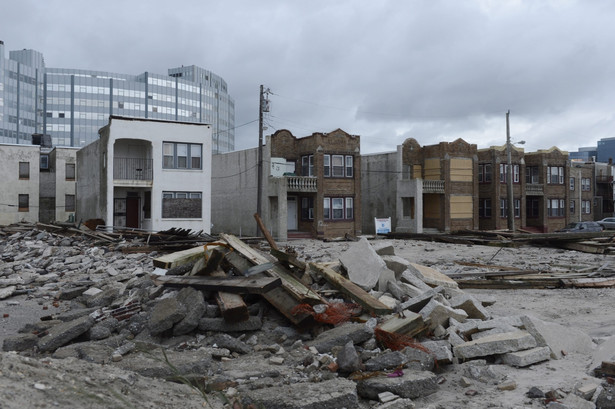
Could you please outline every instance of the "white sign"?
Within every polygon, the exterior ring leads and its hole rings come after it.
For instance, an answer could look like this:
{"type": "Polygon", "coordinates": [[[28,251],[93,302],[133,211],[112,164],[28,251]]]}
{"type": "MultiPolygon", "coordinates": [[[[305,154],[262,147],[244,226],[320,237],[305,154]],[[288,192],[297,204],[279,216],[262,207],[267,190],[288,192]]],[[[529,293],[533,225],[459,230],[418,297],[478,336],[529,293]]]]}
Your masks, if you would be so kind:
{"type": "Polygon", "coordinates": [[[388,218],[375,218],[375,222],[376,234],[386,234],[391,232],[391,219],[390,217],[388,218]]]}

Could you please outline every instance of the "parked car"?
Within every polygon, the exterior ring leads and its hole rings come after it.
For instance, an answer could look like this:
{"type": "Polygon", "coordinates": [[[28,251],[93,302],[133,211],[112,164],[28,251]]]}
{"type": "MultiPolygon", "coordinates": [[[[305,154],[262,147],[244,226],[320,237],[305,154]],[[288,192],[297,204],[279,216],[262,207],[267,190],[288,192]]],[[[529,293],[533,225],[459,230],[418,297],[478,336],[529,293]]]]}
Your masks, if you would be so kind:
{"type": "Polygon", "coordinates": [[[605,229],[615,229],[615,217],[608,217],[596,222],[600,225],[605,229]]]}
{"type": "Polygon", "coordinates": [[[585,222],[577,222],[571,223],[565,228],[555,231],[558,232],[572,233],[589,232],[601,232],[604,228],[597,222],[587,221],[585,222]]]}

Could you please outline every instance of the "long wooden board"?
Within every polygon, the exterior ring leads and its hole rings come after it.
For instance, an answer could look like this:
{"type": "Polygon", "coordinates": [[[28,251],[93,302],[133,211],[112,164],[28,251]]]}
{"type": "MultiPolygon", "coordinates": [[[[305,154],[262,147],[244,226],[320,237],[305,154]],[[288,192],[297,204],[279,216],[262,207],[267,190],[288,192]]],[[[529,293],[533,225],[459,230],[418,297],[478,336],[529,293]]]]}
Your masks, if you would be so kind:
{"type": "Polygon", "coordinates": [[[181,265],[186,264],[195,260],[204,255],[204,246],[199,246],[193,248],[176,252],[158,257],[153,260],[154,266],[159,268],[168,269],[181,265]]]}
{"type": "Polygon", "coordinates": [[[162,285],[179,287],[190,286],[201,289],[211,291],[221,291],[238,294],[263,294],[282,285],[281,279],[272,277],[223,277],[201,276],[154,276],[154,283],[158,285],[162,285]]]}

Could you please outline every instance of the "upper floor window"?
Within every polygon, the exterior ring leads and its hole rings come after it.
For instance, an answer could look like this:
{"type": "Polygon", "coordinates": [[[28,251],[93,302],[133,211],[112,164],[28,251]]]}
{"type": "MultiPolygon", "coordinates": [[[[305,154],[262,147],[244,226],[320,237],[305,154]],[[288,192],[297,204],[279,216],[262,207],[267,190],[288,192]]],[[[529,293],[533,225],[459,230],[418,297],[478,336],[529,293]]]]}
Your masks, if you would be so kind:
{"type": "Polygon", "coordinates": [[[30,166],[29,162],[19,162],[19,179],[29,179],[30,173],[30,166]]]}
{"type": "Polygon", "coordinates": [[[171,142],[163,142],[163,168],[168,169],[202,169],[202,144],[194,144],[171,142]]]}
{"type": "Polygon", "coordinates": [[[581,181],[582,191],[591,191],[591,178],[582,178],[581,181]]]}
{"type": "Polygon", "coordinates": [[[547,169],[547,183],[550,184],[564,184],[564,168],[561,166],[548,166],[547,169]]]}
{"type": "Polygon", "coordinates": [[[69,163],[67,163],[66,166],[66,174],[65,179],[70,181],[74,181],[75,179],[75,164],[69,163]]]}
{"type": "Polygon", "coordinates": [[[323,156],[324,170],[324,177],[345,177],[352,178],[354,175],[354,159],[352,155],[331,155],[327,154],[323,156]]]}
{"type": "Polygon", "coordinates": [[[570,186],[570,190],[573,191],[575,190],[575,179],[574,177],[570,177],[570,181],[569,182],[570,186]]]}
{"type": "Polygon", "coordinates": [[[302,176],[315,176],[314,173],[314,159],[313,155],[305,155],[307,156],[302,156],[301,161],[301,166],[302,176]]]}
{"type": "MultiPolygon", "coordinates": [[[[500,182],[503,183],[507,183],[508,165],[506,164],[500,164],[500,182]]],[[[514,164],[513,166],[512,164],[513,172],[513,183],[519,183],[519,166],[518,164],[514,164]]]]}
{"type": "Polygon", "coordinates": [[[539,167],[537,166],[526,166],[525,170],[526,172],[526,183],[529,184],[536,184],[540,183],[539,172],[539,167]]]}
{"type": "Polygon", "coordinates": [[[41,155],[40,158],[40,169],[47,170],[49,167],[49,156],[47,155],[41,155]]]}
{"type": "Polygon", "coordinates": [[[478,173],[478,179],[479,183],[491,183],[492,179],[492,166],[489,162],[485,164],[479,164],[478,173]]]}

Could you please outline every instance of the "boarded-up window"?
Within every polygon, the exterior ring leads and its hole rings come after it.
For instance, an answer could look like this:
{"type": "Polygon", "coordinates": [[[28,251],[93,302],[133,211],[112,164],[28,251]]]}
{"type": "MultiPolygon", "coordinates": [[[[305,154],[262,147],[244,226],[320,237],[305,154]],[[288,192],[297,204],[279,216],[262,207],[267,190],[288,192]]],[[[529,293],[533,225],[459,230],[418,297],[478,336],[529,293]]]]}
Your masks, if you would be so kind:
{"type": "Polygon", "coordinates": [[[29,163],[30,162],[19,162],[19,179],[29,179],[30,174],[29,163]]]}
{"type": "Polygon", "coordinates": [[[423,198],[423,212],[424,218],[431,219],[440,219],[440,195],[430,194],[426,194],[423,198]]]}
{"type": "Polygon", "coordinates": [[[75,195],[67,195],[69,194],[65,195],[65,211],[67,212],[71,212],[75,211],[75,195]]]}
{"type": "Polygon", "coordinates": [[[461,195],[457,196],[450,196],[450,213],[452,219],[464,219],[473,217],[473,207],[472,196],[468,195],[461,195]]]}
{"type": "Polygon", "coordinates": [[[28,212],[29,210],[29,195],[27,194],[19,194],[18,197],[18,211],[21,212],[28,212]]]}
{"type": "Polygon", "coordinates": [[[162,205],[162,218],[202,218],[202,196],[200,192],[163,192],[162,205]]]}
{"type": "Polygon", "coordinates": [[[450,181],[473,182],[473,163],[472,159],[464,158],[450,159],[450,181]]]}
{"type": "Polygon", "coordinates": [[[440,171],[440,159],[435,158],[433,159],[425,159],[424,179],[429,180],[441,180],[440,171]]]}
{"type": "Polygon", "coordinates": [[[412,178],[415,179],[421,179],[422,177],[422,166],[420,165],[413,165],[412,168],[412,178]]]}
{"type": "Polygon", "coordinates": [[[67,163],[66,166],[66,180],[75,180],[75,164],[69,163],[67,163]]]}

